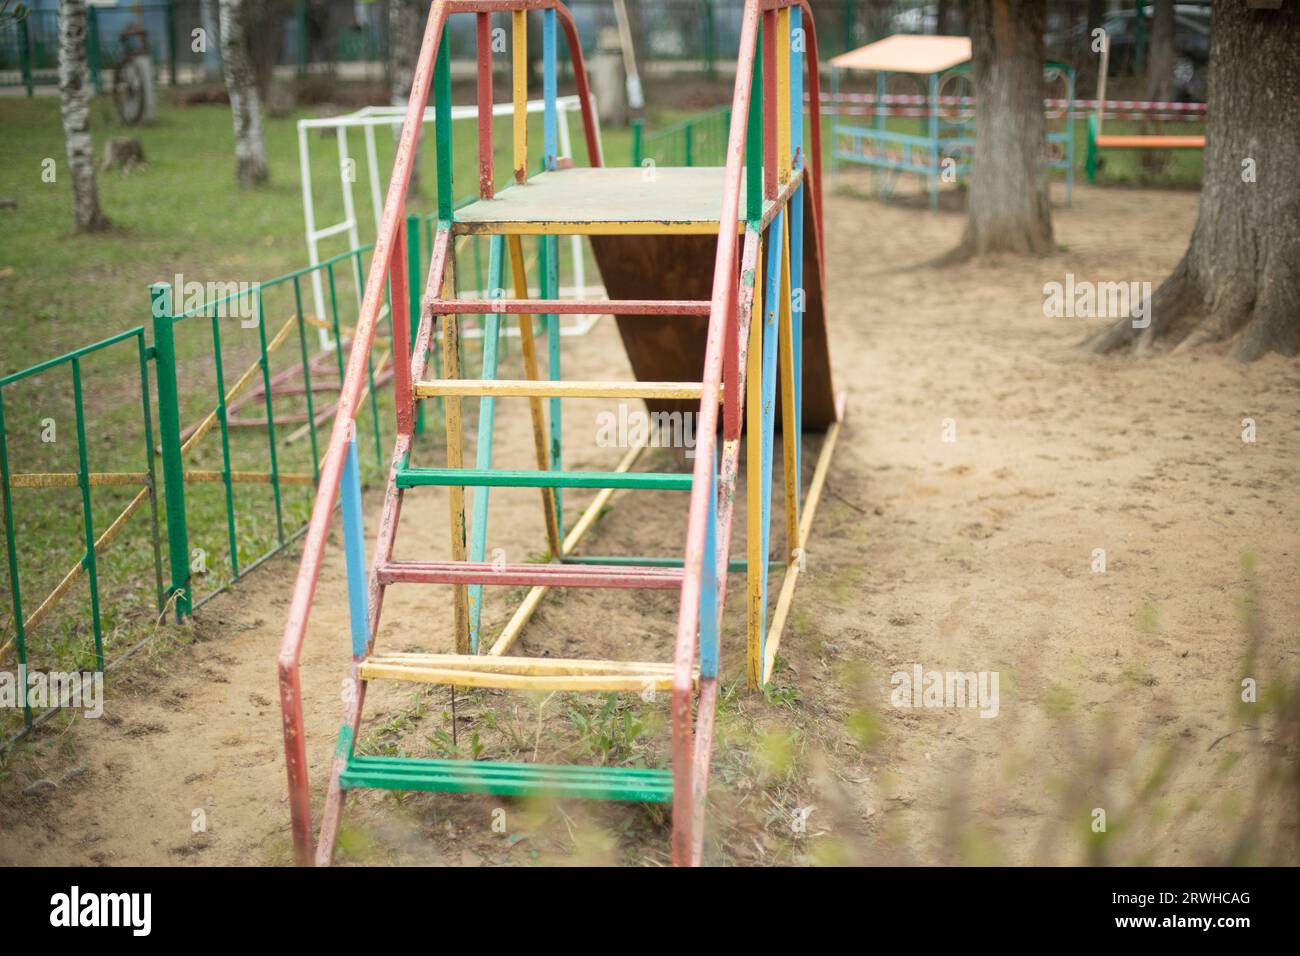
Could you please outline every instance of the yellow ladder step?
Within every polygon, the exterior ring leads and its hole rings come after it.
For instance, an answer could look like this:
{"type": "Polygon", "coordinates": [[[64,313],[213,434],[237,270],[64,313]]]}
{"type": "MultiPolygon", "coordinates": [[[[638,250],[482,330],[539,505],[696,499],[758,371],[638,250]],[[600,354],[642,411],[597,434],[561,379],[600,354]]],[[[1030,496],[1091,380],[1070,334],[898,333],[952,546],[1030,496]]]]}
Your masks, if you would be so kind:
{"type": "MultiPolygon", "coordinates": [[[[671,690],[674,666],[670,663],[444,654],[374,654],[360,664],[360,677],[365,680],[381,679],[487,688],[529,690],[613,691],[641,692],[651,687],[657,690],[671,690]]],[[[698,681],[698,671],[692,679],[698,681]]]]}

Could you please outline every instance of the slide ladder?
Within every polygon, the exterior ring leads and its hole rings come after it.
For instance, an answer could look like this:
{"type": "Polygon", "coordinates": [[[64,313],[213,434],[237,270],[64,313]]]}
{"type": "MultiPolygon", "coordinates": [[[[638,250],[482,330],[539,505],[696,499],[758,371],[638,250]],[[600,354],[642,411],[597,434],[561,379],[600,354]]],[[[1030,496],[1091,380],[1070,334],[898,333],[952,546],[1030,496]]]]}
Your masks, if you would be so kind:
{"type": "Polygon", "coordinates": [[[336,417],[325,457],[278,663],[293,837],[298,863],[330,863],[349,790],[373,788],[672,803],[672,861],[685,865],[699,863],[719,670],[719,636],[729,570],[745,571],[748,683],[756,689],[769,681],[843,413],[845,398],[832,392],[825,318],[816,40],[807,2],[745,0],[726,166],[715,168],[605,168],[573,17],[557,0],[435,0],[430,9],[336,417]],[[659,769],[367,756],[355,752],[368,682],[379,680],[530,691],[671,693],[672,767],[659,769]],[[672,590],[680,596],[672,661],[623,661],[516,656],[509,651],[549,588],[638,588],[672,590]],[[318,835],[313,837],[299,663],[334,508],[341,498],[353,669],[318,835]],[[561,461],[561,404],[571,397],[644,401],[652,409],[683,409],[698,417],[692,473],[635,471],[640,448],[630,449],[612,471],[567,470],[561,461]],[[372,560],[367,565],[354,420],[385,289],[391,288],[397,434],[372,560]],[[688,522],[680,559],[584,558],[577,546],[616,493],[648,489],[679,493],[688,522]],[[453,208],[448,17],[459,12],[476,17],[479,199],[453,208]],[[417,329],[410,330],[404,203],[420,125],[432,89],[435,111],[438,218],[417,329]],[[381,653],[374,647],[386,590],[393,585],[449,585],[453,607],[454,653],[381,653]],[[577,381],[560,377],[560,314],[615,314],[636,381],[577,381]],[[485,561],[488,493],[491,488],[538,488],[546,531],[547,563],[485,561]],[[449,561],[393,560],[404,495],[432,486],[447,488],[451,533],[449,561]],[[513,181],[498,192],[493,175],[492,15],[505,13],[512,23],[513,181]],[[579,98],[590,167],[560,161],[556,149],[557,34],[564,30],[579,98]],[[492,464],[492,424],[498,398],[528,399],[536,469],[504,470],[492,464]],[[558,299],[559,236],[591,236],[610,300],[558,299]],[[530,176],[527,139],[527,15],[540,16],[545,111],[542,172],[530,176]],[[514,297],[458,298],[456,291],[454,240],[470,233],[490,237],[489,289],[499,289],[508,270],[514,297]],[[413,461],[413,427],[421,403],[432,398],[445,403],[446,461],[413,461]],[[483,586],[527,586],[527,595],[500,635],[490,642],[479,638],[483,586]],[[485,317],[481,375],[473,378],[463,364],[458,333],[464,315],[485,317]],[[507,323],[517,323],[524,378],[498,378],[498,336],[507,323]],[[781,561],[771,561],[773,472],[777,447],[782,453],[784,514],[781,561]],[[729,561],[738,477],[745,470],[746,560],[729,561]],[[480,401],[475,461],[463,460],[461,403],[466,397],[480,401]],[[800,487],[804,427],[824,433],[807,489],[800,487]],[[563,490],[596,489],[591,504],[566,528],[563,490]],[[538,298],[530,298],[523,238],[539,237],[538,298]],[[805,156],[805,67],[810,107],[811,151],[805,156]],[[434,335],[442,346],[439,378],[429,374],[434,335]],[[784,565],[779,588],[768,588],[772,572],[784,565]]]}

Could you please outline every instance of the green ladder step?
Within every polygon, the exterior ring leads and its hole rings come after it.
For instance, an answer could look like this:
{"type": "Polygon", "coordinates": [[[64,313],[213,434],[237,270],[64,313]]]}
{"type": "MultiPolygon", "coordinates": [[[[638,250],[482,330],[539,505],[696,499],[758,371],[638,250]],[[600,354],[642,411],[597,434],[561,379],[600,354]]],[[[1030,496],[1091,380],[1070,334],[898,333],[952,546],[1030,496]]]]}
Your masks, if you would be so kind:
{"type": "Polygon", "coordinates": [[[635,768],[599,767],[397,757],[355,756],[349,758],[339,780],[342,789],[370,788],[465,793],[486,793],[507,796],[537,796],[633,802],[672,802],[672,771],[635,768]]]}
{"type": "Polygon", "coordinates": [[[690,490],[693,476],[689,473],[509,470],[408,467],[397,470],[396,483],[400,489],[422,486],[443,486],[551,488],[573,488],[663,490],[690,490]]]}

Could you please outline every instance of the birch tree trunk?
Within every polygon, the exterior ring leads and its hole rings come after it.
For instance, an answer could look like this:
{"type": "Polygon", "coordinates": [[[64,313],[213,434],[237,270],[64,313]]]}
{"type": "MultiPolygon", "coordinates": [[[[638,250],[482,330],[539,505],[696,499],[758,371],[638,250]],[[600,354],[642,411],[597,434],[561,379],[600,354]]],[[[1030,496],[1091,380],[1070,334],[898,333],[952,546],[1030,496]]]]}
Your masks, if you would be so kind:
{"type": "Polygon", "coordinates": [[[224,75],[232,111],[235,143],[236,179],[241,187],[252,187],[267,181],[269,177],[262,123],[262,110],[247,40],[244,0],[219,0],[219,25],[224,75]]]}
{"type": "Polygon", "coordinates": [[[60,44],[59,81],[62,118],[68,164],[72,181],[75,227],[77,232],[96,232],[111,225],[100,209],[90,130],[90,96],[86,41],[87,19],[85,0],[61,0],[59,11],[60,44]]]}

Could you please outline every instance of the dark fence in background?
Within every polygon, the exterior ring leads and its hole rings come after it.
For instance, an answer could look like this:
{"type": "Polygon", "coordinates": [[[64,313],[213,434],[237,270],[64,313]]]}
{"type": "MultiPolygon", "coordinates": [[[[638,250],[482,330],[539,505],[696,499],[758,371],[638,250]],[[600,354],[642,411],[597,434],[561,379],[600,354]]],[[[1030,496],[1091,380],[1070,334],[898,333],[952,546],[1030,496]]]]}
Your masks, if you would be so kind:
{"type": "MultiPolygon", "coordinates": [[[[264,66],[294,67],[299,75],[340,73],[342,78],[381,78],[388,51],[388,8],[386,2],[358,3],[351,0],[263,0],[250,6],[254,58],[264,66]],[[373,68],[363,73],[348,72],[348,64],[368,64],[373,68]]],[[[97,90],[103,87],[102,71],[112,71],[123,59],[122,31],[137,24],[145,29],[160,83],[220,81],[217,0],[123,0],[116,6],[95,5],[88,8],[88,58],[97,90]]],[[[632,31],[643,70],[662,64],[711,77],[735,62],[744,0],[628,0],[632,31]]],[[[812,0],[822,54],[826,57],[896,32],[933,32],[933,9],[920,0],[812,0]]],[[[0,17],[0,86],[36,86],[57,84],[58,14],[53,2],[35,2],[25,18],[0,17]]],[[[613,4],[607,0],[571,0],[570,5],[586,55],[594,52],[601,29],[617,27],[613,4]]],[[[474,39],[472,17],[456,17],[450,23],[452,56],[459,59],[471,59],[474,39]]],[[[499,25],[508,29],[508,16],[499,14],[499,25]]]]}

